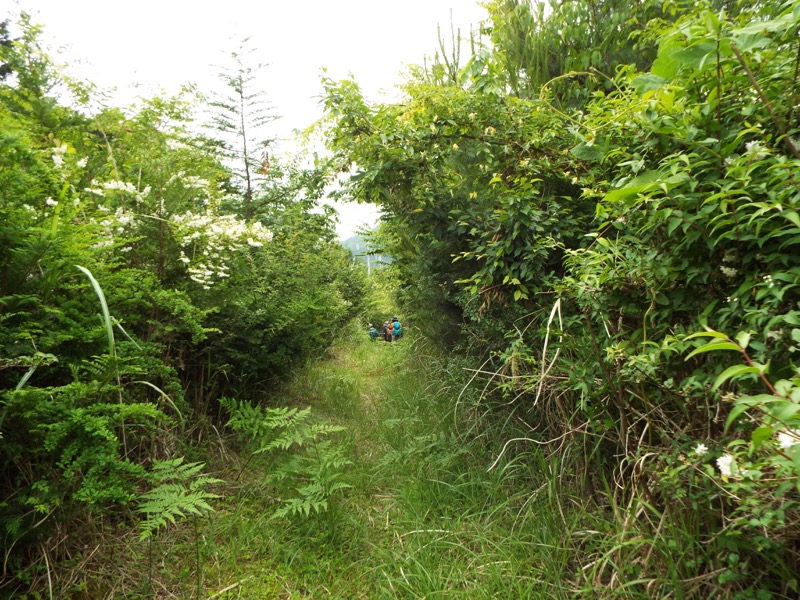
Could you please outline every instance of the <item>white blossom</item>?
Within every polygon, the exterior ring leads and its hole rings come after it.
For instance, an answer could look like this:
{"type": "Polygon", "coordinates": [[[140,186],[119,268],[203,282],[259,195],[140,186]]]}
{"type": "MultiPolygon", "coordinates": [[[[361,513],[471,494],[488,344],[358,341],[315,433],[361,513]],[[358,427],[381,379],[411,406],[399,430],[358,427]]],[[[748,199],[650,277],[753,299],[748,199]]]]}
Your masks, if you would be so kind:
{"type": "Polygon", "coordinates": [[[725,276],[728,277],[733,277],[738,273],[737,269],[731,267],[723,266],[720,266],[720,269],[725,276]]]}
{"type": "Polygon", "coordinates": [[[250,224],[240,220],[233,215],[195,214],[190,211],[184,214],[174,215],[171,219],[178,229],[176,238],[182,247],[192,249],[189,253],[193,258],[189,258],[186,252],[182,252],[179,260],[186,265],[190,279],[208,290],[215,281],[230,277],[227,261],[232,252],[248,247],[261,247],[272,238],[272,233],[259,222],[250,224]]]}
{"type": "Polygon", "coordinates": [[[695,453],[700,456],[701,456],[707,453],[708,449],[708,447],[703,443],[698,443],[697,447],[695,449],[695,453]]]}
{"type": "Polygon", "coordinates": [[[732,455],[726,453],[717,459],[716,462],[722,476],[725,477],[734,477],[738,470],[735,459],[732,455]]]}
{"type": "Polygon", "coordinates": [[[49,197],[45,200],[45,204],[49,206],[57,206],[59,202],[49,197]]]}
{"type": "Polygon", "coordinates": [[[778,442],[781,449],[787,449],[797,444],[800,444],[800,430],[794,429],[778,432],[778,442]]]}
{"type": "Polygon", "coordinates": [[[767,155],[768,153],[763,143],[759,141],[753,141],[746,143],[746,153],[754,156],[752,158],[759,158],[767,155]]]}
{"type": "Polygon", "coordinates": [[[52,149],[52,159],[55,166],[59,168],[63,166],[64,162],[64,156],[66,153],[68,148],[66,144],[62,144],[52,149]]]}

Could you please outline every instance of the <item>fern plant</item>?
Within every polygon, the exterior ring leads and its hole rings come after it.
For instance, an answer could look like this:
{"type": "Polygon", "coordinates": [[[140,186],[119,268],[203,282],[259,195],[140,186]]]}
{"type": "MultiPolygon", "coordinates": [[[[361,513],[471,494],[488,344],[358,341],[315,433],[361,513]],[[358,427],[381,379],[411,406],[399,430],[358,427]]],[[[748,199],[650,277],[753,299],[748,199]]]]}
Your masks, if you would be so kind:
{"type": "Polygon", "coordinates": [[[343,449],[339,446],[334,446],[330,440],[314,440],[313,445],[304,447],[304,452],[295,455],[275,471],[273,478],[277,481],[289,479],[295,482],[306,482],[295,488],[297,495],[284,500],[283,505],[274,512],[273,518],[301,515],[310,516],[311,512],[318,513],[328,512],[330,508],[329,502],[336,492],[353,487],[342,480],[344,473],[343,469],[352,463],[344,454],[343,449]]]}
{"type": "Polygon", "coordinates": [[[285,407],[273,408],[257,406],[225,397],[221,403],[230,413],[229,427],[238,432],[254,444],[253,456],[268,453],[275,457],[275,464],[268,480],[275,484],[287,483],[296,494],[283,499],[282,504],[273,514],[274,518],[325,513],[331,510],[331,501],[335,494],[352,486],[343,481],[344,469],[352,463],[346,456],[343,448],[325,437],[344,430],[342,426],[321,422],[311,422],[311,408],[302,409],[285,407]]]}
{"type": "Polygon", "coordinates": [[[171,523],[175,524],[180,520],[193,518],[197,581],[197,593],[200,598],[202,584],[200,558],[199,536],[197,519],[214,510],[209,501],[220,496],[205,490],[208,486],[223,481],[201,473],[206,464],[197,462],[183,464],[184,458],[178,457],[170,460],[154,462],[152,469],[153,480],[159,484],[139,497],[140,501],[137,511],[147,516],[140,524],[140,540],[149,540],[150,581],[152,585],[152,538],[155,532],[171,523]]]}
{"type": "Polygon", "coordinates": [[[160,484],[140,496],[141,503],[136,511],[146,515],[145,519],[140,525],[140,540],[147,540],[160,528],[192,515],[201,516],[214,510],[208,501],[220,497],[205,490],[206,486],[223,481],[201,474],[205,464],[197,462],[183,464],[184,457],[155,462],[152,469],[153,479],[160,484]]]}

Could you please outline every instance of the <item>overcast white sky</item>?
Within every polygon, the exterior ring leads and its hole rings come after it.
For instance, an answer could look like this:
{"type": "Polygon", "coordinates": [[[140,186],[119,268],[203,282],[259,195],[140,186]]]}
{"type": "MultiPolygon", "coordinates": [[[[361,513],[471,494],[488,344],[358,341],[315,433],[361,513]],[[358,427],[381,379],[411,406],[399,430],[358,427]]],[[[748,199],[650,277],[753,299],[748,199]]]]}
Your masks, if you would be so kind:
{"type": "MultiPolygon", "coordinates": [[[[329,76],[339,80],[352,74],[371,100],[390,99],[394,85],[400,82],[404,64],[420,64],[437,49],[437,24],[448,40],[451,21],[467,38],[471,24],[477,24],[487,14],[476,0],[299,0],[229,0],[214,2],[179,0],[140,0],[136,3],[105,0],[0,0],[0,20],[23,9],[33,15],[34,21],[44,26],[44,39],[54,47],[63,46],[66,51],[57,59],[68,64],[68,72],[105,88],[118,88],[119,104],[128,104],[136,95],[149,96],[159,89],[174,93],[183,83],[194,82],[206,91],[218,86],[218,67],[243,38],[249,36],[257,49],[256,60],[270,65],[264,70],[263,86],[276,115],[282,118],[274,123],[274,134],[286,140],[295,129],[305,128],[322,116],[319,101],[321,68],[327,68],[329,76]]],[[[364,221],[373,223],[376,213],[368,207],[341,206],[340,236],[347,237],[364,221]]]]}

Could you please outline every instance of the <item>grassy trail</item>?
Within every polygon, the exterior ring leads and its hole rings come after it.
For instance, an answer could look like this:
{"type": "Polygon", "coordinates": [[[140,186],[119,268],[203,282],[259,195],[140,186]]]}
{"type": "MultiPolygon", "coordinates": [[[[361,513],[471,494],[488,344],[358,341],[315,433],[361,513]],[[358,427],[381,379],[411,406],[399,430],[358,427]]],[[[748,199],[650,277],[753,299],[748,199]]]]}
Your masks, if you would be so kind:
{"type": "Polygon", "coordinates": [[[232,485],[204,534],[204,587],[209,598],[546,598],[575,597],[561,588],[560,579],[570,559],[559,540],[564,530],[547,489],[528,490],[531,475],[522,464],[507,461],[487,473],[498,440],[489,443],[481,430],[478,403],[462,392],[463,371],[430,353],[411,337],[396,344],[370,340],[357,331],[331,351],[326,359],[310,367],[285,391],[287,403],[311,408],[317,418],[344,428],[331,438],[352,463],[341,468],[341,480],[351,487],[332,493],[327,512],[273,519],[272,514],[298,486],[290,481],[274,482],[269,475],[280,468],[274,459],[261,454],[249,461],[240,478],[232,485]]]}

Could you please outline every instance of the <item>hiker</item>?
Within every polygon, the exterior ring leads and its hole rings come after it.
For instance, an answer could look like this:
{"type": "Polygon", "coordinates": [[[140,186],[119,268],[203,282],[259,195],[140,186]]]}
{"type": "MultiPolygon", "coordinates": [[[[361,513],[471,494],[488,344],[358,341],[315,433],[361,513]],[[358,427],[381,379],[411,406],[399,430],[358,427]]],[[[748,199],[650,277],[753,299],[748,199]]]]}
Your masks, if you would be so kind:
{"type": "Polygon", "coordinates": [[[383,323],[383,332],[384,340],[388,342],[392,342],[392,337],[391,330],[392,332],[392,327],[388,321],[383,323]]]}
{"type": "Polygon", "coordinates": [[[378,331],[372,323],[369,324],[369,328],[368,335],[369,333],[370,340],[374,342],[379,335],[378,331]]]}
{"type": "Polygon", "coordinates": [[[403,333],[402,327],[398,317],[392,317],[392,337],[393,341],[397,341],[401,337],[403,333]]]}

